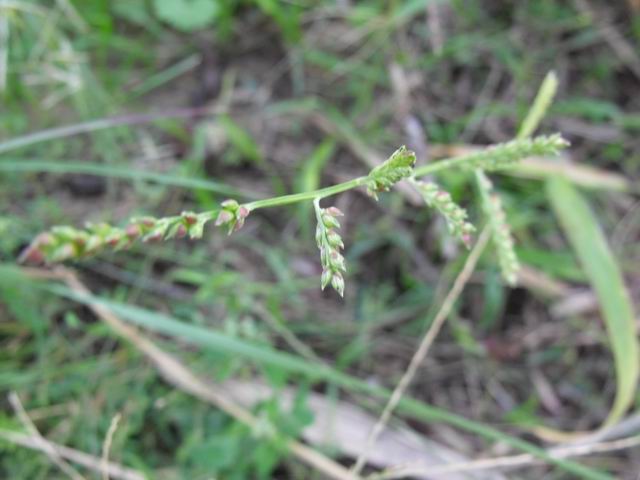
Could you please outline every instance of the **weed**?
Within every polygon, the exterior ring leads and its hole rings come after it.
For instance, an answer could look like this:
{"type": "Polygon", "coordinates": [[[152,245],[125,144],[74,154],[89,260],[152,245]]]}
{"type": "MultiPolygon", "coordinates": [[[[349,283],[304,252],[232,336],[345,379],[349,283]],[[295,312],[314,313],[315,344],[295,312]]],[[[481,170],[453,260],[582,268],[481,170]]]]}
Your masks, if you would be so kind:
{"type": "Polygon", "coordinates": [[[637,399],[638,349],[633,300],[638,298],[638,213],[637,94],[639,2],[545,2],[182,0],[78,1],[0,0],[0,333],[0,478],[58,478],[66,462],[86,476],[145,478],[354,478],[359,468],[376,468],[378,476],[467,473],[480,469],[515,468],[504,474],[529,479],[552,475],[603,479],[634,477],[636,437],[564,448],[539,447],[530,438],[566,442],[573,430],[609,426],[586,441],[626,430],[625,415],[637,399]],[[393,437],[395,414],[420,429],[432,445],[404,469],[377,461],[390,457],[385,430],[393,437]],[[367,409],[379,417],[349,430],[363,435],[347,449],[327,435],[341,436],[343,406],[367,409]],[[431,458],[453,435],[466,445],[453,466],[431,458]],[[328,421],[321,440],[308,434],[318,397],[328,406],[328,421]],[[21,251],[25,260],[47,263],[46,269],[14,265],[21,251]],[[230,397],[238,382],[260,398],[230,397]],[[544,131],[564,133],[531,138],[544,119],[544,131]],[[551,68],[537,94],[532,89],[551,68]],[[485,454],[506,449],[504,458],[485,454]],[[351,473],[347,462],[360,455],[351,473]],[[318,286],[338,291],[323,295],[318,286]]]}
{"type": "MultiPolygon", "coordinates": [[[[178,216],[160,218],[146,217],[132,219],[125,228],[117,228],[107,224],[87,225],[84,230],[71,227],[56,227],[39,235],[21,255],[21,260],[28,263],[57,262],[89,256],[108,246],[118,251],[129,246],[135,241],[152,242],[188,236],[192,239],[202,238],[206,223],[215,218],[215,226],[226,226],[229,234],[240,229],[251,212],[257,209],[307,201],[315,202],[318,224],[316,239],[320,251],[323,270],[321,284],[323,290],[329,283],[343,297],[345,283],[342,275],[346,270],[344,259],[338,250],[345,247],[335,229],[340,227],[336,217],[342,214],[336,209],[320,209],[318,200],[365,185],[368,193],[376,199],[378,192],[386,191],[403,179],[456,167],[483,169],[492,171],[511,167],[523,158],[534,155],[556,155],[569,144],[558,135],[513,141],[490,147],[482,152],[443,161],[415,169],[415,154],[404,147],[399,148],[385,162],[371,170],[368,175],[323,189],[250,202],[242,205],[232,199],[222,202],[219,209],[200,213],[184,212],[178,216]]],[[[497,246],[504,277],[510,283],[514,283],[517,266],[513,245],[497,195],[487,193],[486,211],[498,238],[497,246]]],[[[448,193],[423,184],[418,184],[423,192],[426,203],[443,214],[449,223],[451,232],[468,245],[474,227],[466,221],[466,213],[452,202],[448,193]]],[[[488,191],[488,179],[480,176],[483,192],[488,191]]]]}

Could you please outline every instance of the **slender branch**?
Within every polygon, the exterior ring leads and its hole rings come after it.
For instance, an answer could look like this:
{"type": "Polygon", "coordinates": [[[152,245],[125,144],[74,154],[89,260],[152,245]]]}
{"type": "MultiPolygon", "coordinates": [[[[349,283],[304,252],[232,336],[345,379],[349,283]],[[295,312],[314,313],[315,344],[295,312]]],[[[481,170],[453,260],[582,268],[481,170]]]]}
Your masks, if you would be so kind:
{"type": "MultiPolygon", "coordinates": [[[[442,476],[443,480],[454,473],[469,472],[475,473],[488,470],[510,469],[538,464],[541,459],[529,454],[514,455],[482,459],[466,462],[432,466],[419,464],[399,466],[369,476],[366,480],[387,480],[418,476],[426,473],[430,478],[442,476]]],[[[637,447],[640,443],[640,436],[634,436],[607,442],[582,445],[572,445],[551,449],[547,453],[557,458],[563,458],[590,455],[637,447]]]]}
{"type": "Polygon", "coordinates": [[[84,477],[80,474],[62,458],[58,452],[49,445],[47,441],[42,435],[29,417],[21,402],[17,392],[10,392],[8,399],[21,422],[30,434],[37,448],[44,452],[53,463],[72,480],[84,480],[84,477]]]}
{"type": "Polygon", "coordinates": [[[536,157],[540,156],[555,155],[561,150],[569,146],[569,143],[558,134],[549,136],[540,136],[530,139],[518,139],[508,142],[487,147],[487,148],[452,158],[442,160],[414,169],[414,177],[423,176],[454,167],[461,167],[493,171],[515,166],[519,161],[531,156],[536,157]]]}
{"type": "MultiPolygon", "coordinates": [[[[493,146],[479,151],[473,152],[453,158],[438,161],[413,169],[413,176],[418,177],[427,175],[450,168],[458,167],[481,168],[492,170],[511,167],[520,160],[529,156],[535,156],[552,154],[569,145],[559,135],[540,136],[530,140],[517,140],[493,146]]],[[[343,183],[316,190],[255,201],[245,204],[246,208],[253,210],[301,202],[334,195],[365,185],[370,177],[362,176],[343,183]]]]}
{"type": "Polygon", "coordinates": [[[200,213],[184,212],[179,216],[161,218],[145,217],[132,220],[126,228],[122,229],[106,224],[89,225],[84,229],[69,227],[54,227],[51,231],[40,234],[23,253],[18,260],[31,263],[59,262],[72,258],[82,258],[109,247],[116,250],[127,248],[137,240],[148,241],[167,240],[171,238],[188,236],[193,239],[202,238],[205,224],[214,219],[216,226],[226,226],[229,234],[241,228],[251,211],[259,209],[286,205],[329,197],[365,185],[369,194],[376,198],[378,192],[388,190],[400,180],[429,174],[448,168],[463,166],[475,169],[493,170],[512,167],[515,163],[531,155],[548,155],[556,153],[569,145],[559,134],[517,140],[489,147],[484,150],[437,162],[414,169],[415,154],[402,146],[384,162],[372,169],[367,176],[363,176],[335,185],[311,191],[287,195],[240,204],[235,200],[225,200],[218,209],[200,213]]]}
{"type": "MultiPolygon", "coordinates": [[[[128,341],[147,357],[167,382],[180,390],[215,406],[233,418],[251,428],[256,428],[258,420],[252,412],[242,407],[226,393],[196,375],[174,356],[166,352],[135,328],[125,323],[106,306],[92,302],[88,304],[92,311],[119,335],[128,341]]],[[[316,450],[296,440],[283,438],[276,434],[265,439],[276,442],[284,442],[284,446],[298,459],[330,478],[338,480],[357,480],[361,478],[351,473],[343,466],[316,450]]],[[[63,281],[74,291],[83,295],[92,295],[89,290],[71,270],[59,267],[52,272],[36,270],[30,273],[35,277],[46,278],[53,278],[63,281]]]]}
{"type": "Polygon", "coordinates": [[[104,441],[103,445],[101,461],[101,465],[102,475],[103,480],[109,480],[110,475],[109,464],[109,454],[111,447],[114,435],[119,423],[121,418],[121,414],[117,413],[113,418],[111,422],[104,441]]]}
{"type": "Polygon", "coordinates": [[[469,255],[462,270],[459,274],[422,341],[412,358],[408,367],[392,394],[378,421],[369,434],[365,445],[352,470],[354,474],[358,475],[364,466],[369,452],[377,439],[384,429],[392,414],[414,377],[420,365],[426,356],[430,348],[472,273],[489,239],[490,229],[485,227],[472,251],[469,255]]]}
{"type": "MultiPolygon", "coordinates": [[[[30,435],[3,429],[0,428],[0,439],[30,449],[40,451],[48,455],[53,453],[59,457],[99,473],[102,469],[101,459],[97,457],[78,450],[54,443],[37,435],[30,435]]],[[[145,480],[145,476],[140,472],[120,465],[112,462],[108,462],[108,469],[112,479],[127,480],[145,480]]]]}
{"type": "Polygon", "coordinates": [[[316,190],[282,196],[255,201],[245,204],[245,207],[250,211],[258,209],[279,206],[313,200],[317,198],[323,198],[331,196],[356,188],[365,184],[368,178],[367,176],[362,176],[342,183],[316,190]]]}

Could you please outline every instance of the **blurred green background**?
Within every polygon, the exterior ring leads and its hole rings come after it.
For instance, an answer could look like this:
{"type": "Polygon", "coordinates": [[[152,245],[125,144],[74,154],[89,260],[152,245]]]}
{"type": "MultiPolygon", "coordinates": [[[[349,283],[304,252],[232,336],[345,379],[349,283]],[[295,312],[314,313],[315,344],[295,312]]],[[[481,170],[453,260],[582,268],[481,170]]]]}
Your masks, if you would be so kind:
{"type": "MultiPolygon", "coordinates": [[[[105,221],[122,226],[133,215],[159,216],[211,209],[227,197],[248,200],[319,188],[360,176],[403,144],[416,151],[419,165],[473,147],[512,140],[545,74],[554,69],[559,79],[558,94],[539,130],[543,133],[561,132],[573,145],[562,159],[603,231],[634,304],[640,297],[640,53],[640,5],[636,2],[566,1],[186,0],[0,0],[0,427],[6,431],[24,428],[8,395],[15,391],[38,430],[49,440],[100,457],[112,418],[121,415],[110,449],[110,459],[154,478],[325,478],[296,459],[284,447],[168,383],[134,346],[122,340],[83,303],[70,300],[57,282],[36,280],[15,265],[15,259],[34,236],[54,225],[105,221]],[[43,136],[35,132],[71,125],[43,136]]],[[[217,385],[243,384],[269,387],[269,394],[246,404],[264,424],[293,439],[318,416],[311,398],[322,398],[327,409],[346,402],[376,417],[384,404],[366,386],[394,388],[464,260],[466,251],[451,238],[442,219],[396,192],[383,195],[377,204],[359,190],[334,198],[345,215],[342,229],[348,266],[346,299],[319,289],[320,264],[314,239],[315,219],[310,203],[259,211],[232,237],[209,227],[202,242],[180,240],[101,255],[70,265],[95,296],[118,305],[124,319],[161,318],[221,335],[220,345],[195,346],[178,332],[149,333],[162,348],[217,385]],[[325,364],[362,382],[357,386],[304,372],[300,363],[321,369],[325,364]],[[269,361],[275,349],[289,354],[284,361],[269,361]],[[242,345],[254,346],[258,354],[247,354],[242,345]]],[[[609,341],[590,276],[562,230],[543,183],[548,171],[529,179],[513,174],[495,176],[524,270],[516,289],[503,285],[494,252],[488,250],[408,394],[419,403],[440,408],[430,417],[401,412],[394,422],[467,459],[518,452],[509,438],[541,442],[530,434],[532,424],[574,431],[599,427],[617,390],[609,341]],[[494,439],[448,420],[447,414],[459,415],[502,432],[494,439]]],[[[67,478],[50,457],[0,439],[0,477],[20,479],[67,478]]],[[[589,469],[608,472],[615,478],[637,478],[640,458],[634,449],[579,459],[589,469]]],[[[450,171],[436,179],[476,219],[482,218],[478,195],[469,172],[450,171]]],[[[514,469],[512,478],[577,478],[561,467],[545,464],[514,469]]],[[[348,466],[353,455],[327,443],[314,446],[348,466]]],[[[100,472],[80,469],[85,478],[101,478],[100,472]]]]}

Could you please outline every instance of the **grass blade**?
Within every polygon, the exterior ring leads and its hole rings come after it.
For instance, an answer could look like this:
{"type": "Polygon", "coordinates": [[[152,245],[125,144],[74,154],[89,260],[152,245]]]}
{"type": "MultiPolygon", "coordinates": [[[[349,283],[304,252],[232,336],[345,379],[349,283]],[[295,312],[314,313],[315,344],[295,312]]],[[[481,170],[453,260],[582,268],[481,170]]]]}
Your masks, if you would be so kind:
{"type": "MultiPolygon", "coordinates": [[[[53,293],[84,304],[95,303],[103,305],[124,319],[144,328],[188,341],[204,348],[231,355],[238,356],[262,363],[279,367],[287,371],[301,374],[312,380],[331,382],[353,392],[358,392],[371,395],[387,401],[392,393],[387,389],[375,386],[365,381],[338,371],[328,366],[318,364],[292,354],[278,351],[267,345],[259,345],[218,332],[182,322],[177,319],[160,313],[94,296],[83,295],[58,285],[42,285],[45,289],[53,293]]],[[[599,480],[612,479],[609,475],[569,460],[551,457],[548,453],[532,444],[501,432],[483,424],[405,396],[400,400],[397,411],[422,422],[440,422],[449,424],[497,442],[502,442],[514,448],[531,454],[572,473],[579,478],[599,480]]]]}
{"type": "Polygon", "coordinates": [[[116,167],[105,165],[100,165],[83,162],[66,162],[43,161],[27,159],[15,159],[10,160],[0,160],[0,172],[13,172],[26,173],[41,172],[63,174],[75,173],[134,180],[140,180],[184,188],[205,190],[227,196],[240,197],[251,199],[260,198],[252,193],[238,190],[223,183],[203,179],[183,177],[170,174],[164,174],[131,169],[124,167],[116,167]]]}
{"type": "Polygon", "coordinates": [[[577,190],[567,181],[557,177],[547,181],[548,193],[554,209],[566,234],[582,265],[599,300],[614,358],[617,384],[617,390],[613,405],[604,425],[608,426],[617,422],[624,414],[633,402],[636,390],[640,365],[638,342],[632,305],[619,267],[610,249],[594,214],[587,203],[577,190]]]}
{"type": "Polygon", "coordinates": [[[208,108],[202,107],[177,109],[163,112],[143,114],[128,114],[112,117],[103,118],[75,124],[43,130],[26,134],[22,136],[0,142],[0,154],[10,151],[30,146],[38,143],[65,138],[76,135],[111,128],[149,123],[164,119],[179,118],[193,118],[207,115],[211,113],[208,108]]]}
{"type": "Polygon", "coordinates": [[[556,73],[552,71],[546,75],[534,101],[525,118],[518,132],[517,138],[525,138],[531,136],[541,122],[547,111],[556,93],[558,86],[558,79],[556,73]]]}

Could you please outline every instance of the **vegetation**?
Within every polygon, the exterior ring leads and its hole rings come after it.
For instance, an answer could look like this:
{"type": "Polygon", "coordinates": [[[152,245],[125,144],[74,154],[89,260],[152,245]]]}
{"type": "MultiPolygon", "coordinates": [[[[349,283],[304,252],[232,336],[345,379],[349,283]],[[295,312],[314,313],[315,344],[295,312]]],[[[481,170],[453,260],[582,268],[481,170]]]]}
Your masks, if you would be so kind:
{"type": "Polygon", "coordinates": [[[634,413],[640,364],[636,317],[640,266],[637,151],[640,14],[636,2],[607,6],[587,1],[496,2],[203,0],[59,1],[0,1],[0,200],[0,477],[5,478],[340,478],[540,478],[635,478],[640,465],[632,450],[640,444],[634,413]],[[427,447],[403,445],[408,431],[427,447]]]}

